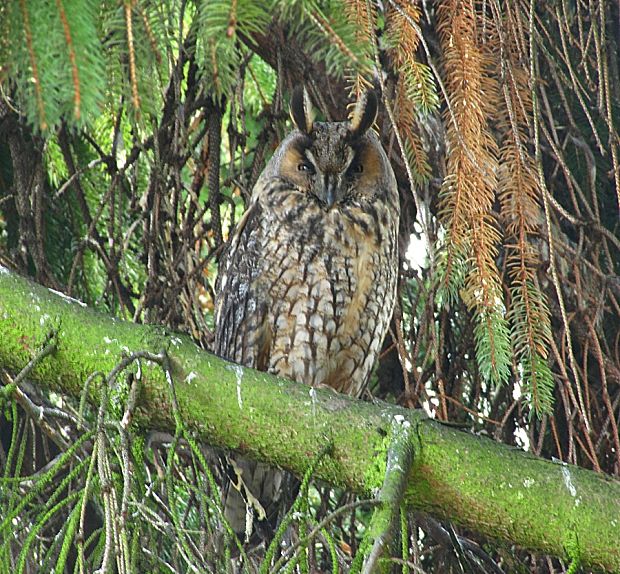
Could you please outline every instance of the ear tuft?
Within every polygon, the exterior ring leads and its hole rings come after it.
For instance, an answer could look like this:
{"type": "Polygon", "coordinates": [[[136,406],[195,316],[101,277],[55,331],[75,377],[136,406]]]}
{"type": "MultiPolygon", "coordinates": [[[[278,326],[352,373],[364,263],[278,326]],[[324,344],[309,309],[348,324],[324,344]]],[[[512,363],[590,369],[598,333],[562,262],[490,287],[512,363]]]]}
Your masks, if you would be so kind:
{"type": "Polygon", "coordinates": [[[352,137],[360,137],[373,125],[376,119],[378,110],[378,99],[375,90],[369,90],[359,99],[355,107],[350,124],[349,132],[352,137]]]}
{"type": "Polygon", "coordinates": [[[292,94],[290,106],[290,113],[292,121],[299,130],[309,135],[313,131],[314,112],[311,100],[305,87],[297,86],[294,90],[292,94]]]}

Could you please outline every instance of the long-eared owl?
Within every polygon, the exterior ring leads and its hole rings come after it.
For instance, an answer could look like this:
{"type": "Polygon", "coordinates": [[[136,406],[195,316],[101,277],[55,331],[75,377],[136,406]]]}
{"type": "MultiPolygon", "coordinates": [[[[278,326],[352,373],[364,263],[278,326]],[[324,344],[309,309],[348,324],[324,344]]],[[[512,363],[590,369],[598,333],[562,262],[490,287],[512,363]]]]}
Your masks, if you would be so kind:
{"type": "Polygon", "coordinates": [[[221,262],[217,285],[215,352],[232,361],[314,386],[326,385],[346,394],[359,396],[365,388],[391,318],[395,299],[398,270],[397,240],[399,205],[395,176],[377,135],[370,129],[376,118],[378,102],[374,92],[370,91],[358,101],[350,122],[315,122],[310,101],[305,91],[295,90],[291,104],[291,115],[296,128],[281,143],[255,185],[248,208],[233,233],[221,262]]]}

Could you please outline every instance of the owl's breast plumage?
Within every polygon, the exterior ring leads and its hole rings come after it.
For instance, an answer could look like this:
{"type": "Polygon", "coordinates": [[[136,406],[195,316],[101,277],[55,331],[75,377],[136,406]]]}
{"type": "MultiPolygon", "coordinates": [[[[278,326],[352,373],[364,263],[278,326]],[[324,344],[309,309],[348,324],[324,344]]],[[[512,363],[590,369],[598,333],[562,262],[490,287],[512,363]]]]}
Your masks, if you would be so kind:
{"type": "MultiPolygon", "coordinates": [[[[326,384],[342,392],[358,395],[367,381],[391,316],[395,296],[396,278],[392,271],[396,266],[396,227],[388,208],[366,210],[353,206],[326,211],[294,194],[286,194],[276,210],[263,210],[262,216],[243,247],[247,249],[251,240],[253,248],[251,260],[245,260],[247,284],[235,287],[246,301],[241,313],[246,314],[252,306],[260,317],[252,321],[248,332],[244,332],[245,344],[254,347],[254,365],[285,377],[312,385],[326,384]]],[[[233,358],[248,364],[249,357],[242,353],[233,358]]]]}

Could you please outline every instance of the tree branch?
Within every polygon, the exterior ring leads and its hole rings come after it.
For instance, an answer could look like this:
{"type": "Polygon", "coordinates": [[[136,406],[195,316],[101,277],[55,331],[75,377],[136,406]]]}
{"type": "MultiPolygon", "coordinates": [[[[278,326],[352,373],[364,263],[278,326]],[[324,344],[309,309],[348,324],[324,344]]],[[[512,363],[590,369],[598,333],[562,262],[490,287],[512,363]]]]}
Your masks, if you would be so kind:
{"type": "MultiPolygon", "coordinates": [[[[394,420],[409,422],[415,456],[405,488],[404,505],[453,521],[471,530],[530,549],[569,559],[567,548],[578,542],[582,564],[610,571],[620,570],[620,483],[600,474],[569,465],[551,463],[518,450],[438,424],[421,413],[382,403],[369,404],[322,389],[313,389],[229,363],[199,349],[188,337],[167,332],[161,327],[126,323],[93,311],[72,300],[30,282],[0,267],[0,366],[16,374],[25,366],[54,326],[57,333],[57,351],[35,365],[30,375],[40,386],[79,398],[86,378],[95,371],[110,373],[122,357],[141,350],[156,354],[166,349],[180,414],[189,430],[206,443],[240,452],[303,475],[309,462],[330,442],[334,451],[317,466],[315,477],[365,496],[377,491],[384,482],[394,420]]],[[[143,361],[140,389],[133,412],[133,423],[140,428],[174,431],[176,425],[169,384],[159,365],[143,361]]],[[[97,385],[89,385],[87,400],[99,403],[97,385]]]]}

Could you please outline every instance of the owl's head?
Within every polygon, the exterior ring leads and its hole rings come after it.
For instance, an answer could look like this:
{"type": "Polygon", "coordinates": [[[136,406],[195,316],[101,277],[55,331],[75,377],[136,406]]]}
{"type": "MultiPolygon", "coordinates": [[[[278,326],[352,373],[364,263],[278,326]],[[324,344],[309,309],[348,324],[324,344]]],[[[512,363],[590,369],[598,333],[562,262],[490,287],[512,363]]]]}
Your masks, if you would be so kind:
{"type": "Polygon", "coordinates": [[[308,195],[308,199],[319,204],[322,208],[327,210],[355,202],[372,201],[388,194],[392,195],[396,187],[393,172],[377,136],[371,129],[377,115],[378,101],[374,91],[367,92],[357,103],[351,120],[343,122],[315,122],[311,103],[306,90],[298,89],[293,92],[291,103],[291,117],[296,128],[280,145],[271,162],[270,175],[284,179],[301,192],[308,195]]]}

